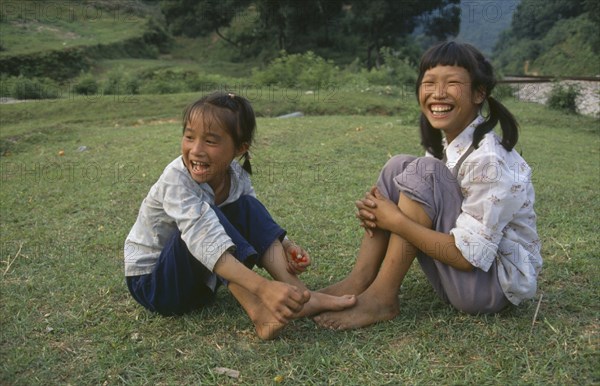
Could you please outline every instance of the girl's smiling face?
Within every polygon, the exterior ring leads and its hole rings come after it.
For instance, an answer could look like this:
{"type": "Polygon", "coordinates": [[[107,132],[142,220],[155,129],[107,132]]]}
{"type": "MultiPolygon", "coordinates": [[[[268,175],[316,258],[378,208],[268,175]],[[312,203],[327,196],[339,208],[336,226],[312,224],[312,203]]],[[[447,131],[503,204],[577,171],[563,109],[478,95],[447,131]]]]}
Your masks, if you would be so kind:
{"type": "Polygon", "coordinates": [[[229,133],[213,120],[210,125],[200,114],[197,114],[192,121],[187,123],[182,137],[181,148],[184,163],[190,174],[195,181],[199,183],[208,183],[215,192],[222,187],[228,177],[229,166],[235,157],[240,156],[248,148],[243,144],[240,149],[236,149],[233,139],[229,133]]]}
{"type": "Polygon", "coordinates": [[[419,103],[422,112],[433,128],[443,130],[449,144],[457,136],[474,120],[485,97],[484,92],[473,92],[471,88],[471,77],[465,68],[457,66],[446,66],[439,65],[426,71],[421,82],[419,92],[419,103]]]}

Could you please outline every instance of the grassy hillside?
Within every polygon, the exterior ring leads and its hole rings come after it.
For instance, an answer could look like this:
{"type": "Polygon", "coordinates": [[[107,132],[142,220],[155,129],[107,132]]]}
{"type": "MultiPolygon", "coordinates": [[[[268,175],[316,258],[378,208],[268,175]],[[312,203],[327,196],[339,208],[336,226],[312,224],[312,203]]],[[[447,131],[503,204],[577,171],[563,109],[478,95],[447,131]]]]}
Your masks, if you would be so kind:
{"type": "MultiPolygon", "coordinates": [[[[141,96],[136,100],[78,98],[0,105],[1,138],[10,148],[0,159],[0,294],[1,339],[0,384],[273,384],[274,378],[287,384],[487,384],[592,384],[598,380],[597,354],[599,277],[598,252],[598,133],[597,120],[551,112],[536,104],[506,101],[523,126],[517,148],[533,166],[539,231],[543,247],[544,265],[537,298],[495,316],[469,316],[454,311],[439,300],[416,265],[411,270],[400,291],[401,314],[392,321],[356,331],[336,332],[316,328],[310,320],[295,320],[275,342],[261,342],[254,336],[252,324],[225,288],[219,291],[216,305],[182,317],[159,317],[138,306],[127,293],[123,277],[123,240],[134,221],[140,202],[165,165],[179,154],[181,110],[196,94],[141,96]],[[241,371],[238,379],[217,374],[217,366],[241,371]]],[[[416,126],[407,116],[414,99],[342,94],[339,100],[314,103],[330,115],[291,119],[259,118],[253,163],[253,181],[259,196],[292,237],[309,251],[315,264],[302,278],[313,288],[323,287],[344,277],[351,268],[362,232],[354,217],[354,200],[366,191],[391,153],[421,153],[416,126]],[[395,115],[362,115],[366,109],[396,105],[395,115]],[[343,110],[364,100],[356,115],[343,110]]],[[[282,100],[256,102],[260,115],[282,100]]]]}
{"type": "Polygon", "coordinates": [[[24,1],[3,4],[0,19],[0,27],[2,34],[0,57],[35,53],[45,51],[66,49],[83,46],[96,45],[100,42],[108,44],[138,36],[143,33],[148,14],[146,9],[142,8],[142,3],[126,2],[109,6],[110,2],[59,2],[24,1]]]}
{"type": "Polygon", "coordinates": [[[514,13],[510,29],[503,32],[494,51],[494,59],[500,71],[506,74],[517,74],[559,76],[596,76],[600,74],[600,2],[584,0],[573,1],[559,0],[550,1],[538,0],[522,0],[514,13]]]}
{"type": "MultiPolygon", "coordinates": [[[[168,46],[169,36],[156,18],[160,16],[158,8],[139,1],[123,2],[104,1],[58,2],[25,1],[3,4],[0,17],[0,27],[2,34],[0,45],[0,73],[4,84],[11,81],[4,78],[21,76],[31,81],[48,85],[46,78],[63,84],[67,81],[93,68],[99,59],[108,58],[154,58],[168,46]]],[[[46,98],[51,93],[43,93],[46,98]]]]}

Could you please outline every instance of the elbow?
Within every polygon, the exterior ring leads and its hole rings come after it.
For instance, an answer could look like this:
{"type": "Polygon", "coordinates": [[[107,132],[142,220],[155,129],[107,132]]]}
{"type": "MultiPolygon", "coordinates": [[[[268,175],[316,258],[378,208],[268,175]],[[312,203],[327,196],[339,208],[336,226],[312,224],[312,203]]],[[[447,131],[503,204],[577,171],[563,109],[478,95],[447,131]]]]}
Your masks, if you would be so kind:
{"type": "Polygon", "coordinates": [[[473,270],[475,268],[470,262],[463,258],[463,260],[460,265],[459,267],[455,267],[458,269],[465,272],[469,272],[473,270]]]}
{"type": "Polygon", "coordinates": [[[472,271],[475,267],[459,252],[461,251],[457,251],[457,257],[454,264],[452,264],[453,267],[461,271],[467,272],[472,271]]]}

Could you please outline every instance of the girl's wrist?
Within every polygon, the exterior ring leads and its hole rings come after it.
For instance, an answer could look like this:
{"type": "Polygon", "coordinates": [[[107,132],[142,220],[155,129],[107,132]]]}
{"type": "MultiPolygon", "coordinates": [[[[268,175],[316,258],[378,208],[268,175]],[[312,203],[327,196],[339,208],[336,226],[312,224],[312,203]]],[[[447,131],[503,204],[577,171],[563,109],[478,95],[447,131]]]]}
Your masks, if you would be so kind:
{"type": "Polygon", "coordinates": [[[287,249],[293,245],[293,242],[286,236],[285,236],[282,242],[283,249],[287,251],[287,249]]]}

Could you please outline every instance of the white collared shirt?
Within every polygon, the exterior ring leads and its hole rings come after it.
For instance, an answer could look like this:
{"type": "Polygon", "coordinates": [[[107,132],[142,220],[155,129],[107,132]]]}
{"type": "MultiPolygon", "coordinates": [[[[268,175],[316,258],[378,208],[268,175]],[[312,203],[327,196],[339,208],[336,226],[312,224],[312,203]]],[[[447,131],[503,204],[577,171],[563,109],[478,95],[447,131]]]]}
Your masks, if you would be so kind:
{"type": "MultiPolygon", "coordinates": [[[[536,228],[536,215],[533,208],[534,200],[534,190],[531,180],[531,169],[522,157],[514,150],[507,152],[502,145],[499,137],[492,131],[484,136],[477,149],[467,156],[456,174],[463,195],[462,212],[457,219],[455,227],[450,232],[455,237],[455,244],[465,258],[475,267],[488,271],[494,260],[498,260],[498,280],[508,300],[515,304],[535,296],[537,285],[537,277],[542,265],[541,244],[536,228]]],[[[475,127],[485,119],[480,115],[444,149],[446,156],[446,164],[452,172],[458,160],[471,146],[475,127]]]]}
{"type": "MultiPolygon", "coordinates": [[[[135,276],[151,273],[167,241],[178,228],[181,232],[181,236],[191,254],[211,271],[219,258],[225,251],[235,246],[221,224],[210,204],[214,204],[214,193],[207,183],[198,183],[192,179],[180,156],[167,166],[158,180],[152,187],[141,205],[137,219],[125,241],[124,254],[126,276],[135,276]]],[[[243,195],[256,196],[249,177],[235,159],[230,166],[231,183],[228,197],[219,207],[233,202],[243,195]]]]}

